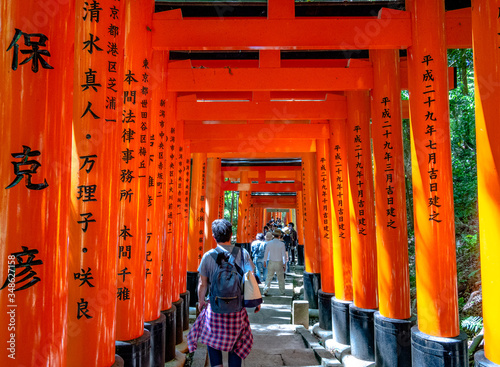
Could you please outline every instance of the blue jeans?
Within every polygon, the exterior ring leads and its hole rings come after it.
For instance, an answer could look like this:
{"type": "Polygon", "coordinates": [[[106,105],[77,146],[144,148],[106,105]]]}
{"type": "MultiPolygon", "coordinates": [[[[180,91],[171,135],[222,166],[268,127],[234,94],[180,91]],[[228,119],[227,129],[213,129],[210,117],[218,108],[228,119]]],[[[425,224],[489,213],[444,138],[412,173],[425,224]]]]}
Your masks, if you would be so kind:
{"type": "Polygon", "coordinates": [[[267,274],[267,268],[264,268],[264,261],[262,260],[258,260],[255,262],[256,266],[256,272],[259,277],[259,279],[262,281],[260,282],[265,282],[267,274]]]}
{"type": "MultiPolygon", "coordinates": [[[[209,358],[211,366],[223,366],[222,352],[213,348],[209,346],[207,346],[209,358]]],[[[228,366],[231,367],[241,367],[242,363],[242,359],[234,352],[232,352],[232,351],[228,353],[228,366]]]]}

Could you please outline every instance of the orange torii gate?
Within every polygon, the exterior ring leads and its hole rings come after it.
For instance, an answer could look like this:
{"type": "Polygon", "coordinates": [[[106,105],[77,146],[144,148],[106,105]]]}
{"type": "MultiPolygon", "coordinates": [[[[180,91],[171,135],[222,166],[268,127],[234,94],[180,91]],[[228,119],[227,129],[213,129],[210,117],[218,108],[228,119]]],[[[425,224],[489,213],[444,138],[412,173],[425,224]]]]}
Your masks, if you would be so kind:
{"type": "MultiPolygon", "coordinates": [[[[318,244],[327,231],[319,229],[317,203],[322,175],[314,167],[329,153],[331,205],[322,212],[334,234],[356,240],[352,248],[346,238],[332,242],[336,301],[354,298],[350,338],[355,356],[377,360],[378,365],[402,365],[409,360],[409,345],[397,341],[409,337],[405,289],[404,230],[394,223],[404,223],[404,214],[397,202],[402,190],[396,179],[401,161],[397,145],[399,90],[407,87],[410,93],[417,263],[418,323],[412,330],[412,365],[466,366],[466,345],[458,323],[447,97],[449,73],[446,63],[446,48],[474,47],[476,83],[479,194],[485,337],[485,353],[475,356],[478,366],[500,365],[500,319],[497,314],[499,287],[496,223],[499,209],[497,163],[500,156],[496,123],[498,98],[498,0],[472,0],[472,8],[445,12],[443,0],[406,0],[406,11],[382,9],[376,17],[295,17],[293,0],[269,0],[267,18],[182,18],[180,10],[154,14],[151,0],[118,3],[110,0],[43,3],[31,0],[1,7],[2,35],[2,111],[0,185],[0,270],[5,283],[1,289],[0,312],[9,314],[9,327],[0,331],[1,338],[8,341],[9,351],[0,356],[0,364],[9,365],[14,357],[19,364],[45,366],[113,365],[117,339],[125,343],[118,348],[126,359],[162,365],[161,356],[165,349],[158,329],[183,330],[163,323],[159,311],[173,321],[186,293],[186,256],[187,210],[190,182],[186,157],[206,158],[302,158],[300,181],[304,186],[294,201],[307,243],[318,244]],[[259,51],[260,60],[226,64],[169,60],[172,51],[259,51]],[[281,50],[370,50],[370,60],[330,61],[280,60],[281,50]],[[368,154],[367,122],[371,117],[375,167],[376,216],[366,212],[363,205],[372,205],[369,163],[360,154],[368,154]],[[196,94],[196,101],[215,99],[220,102],[205,103],[206,116],[190,94],[196,94]],[[369,318],[368,329],[359,329],[355,320],[369,318]],[[406,67],[398,55],[400,49],[408,50],[406,67]],[[127,354],[134,344],[145,353],[127,354]],[[377,224],[377,248],[374,252],[374,220],[377,224]],[[144,321],[150,321],[151,337],[143,329],[144,321]],[[372,89],[371,113],[365,94],[372,89]],[[394,328],[396,337],[387,339],[387,328],[394,328]],[[156,233],[148,220],[163,226],[156,233]],[[370,262],[366,262],[363,249],[370,249],[370,262]],[[395,76],[400,71],[400,79],[383,74],[390,69],[395,76]],[[157,213],[166,207],[164,222],[157,213]],[[227,121],[220,125],[195,122],[227,121]],[[378,277],[378,289],[374,289],[373,278],[378,277]],[[367,263],[376,268],[359,270],[367,263]],[[392,177],[381,169],[395,170],[392,177]],[[352,270],[346,265],[352,257],[352,270]],[[146,352],[151,341],[153,352],[146,352]]],[[[307,247],[306,270],[318,275],[322,270],[316,246],[307,247]]],[[[206,229],[197,222],[195,234],[203,241],[206,229]]],[[[341,342],[338,328],[334,322],[334,337],[341,342]]],[[[201,204],[197,218],[206,218],[201,204]]],[[[193,178],[192,188],[205,177],[193,178]]]]}

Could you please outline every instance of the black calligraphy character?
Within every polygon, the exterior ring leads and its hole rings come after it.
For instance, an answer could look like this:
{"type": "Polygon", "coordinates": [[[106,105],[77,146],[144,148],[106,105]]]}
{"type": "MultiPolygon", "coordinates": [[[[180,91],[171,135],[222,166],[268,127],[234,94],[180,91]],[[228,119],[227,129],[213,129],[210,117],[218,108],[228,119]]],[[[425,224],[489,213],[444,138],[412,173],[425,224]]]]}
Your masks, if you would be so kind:
{"type": "Polygon", "coordinates": [[[113,42],[108,42],[108,49],[107,53],[112,55],[113,56],[117,56],[118,54],[119,53],[117,44],[113,42]]]}
{"type": "Polygon", "coordinates": [[[124,288],[118,288],[117,297],[120,300],[126,300],[130,299],[130,290],[126,287],[122,287],[124,288]]]}
{"type": "Polygon", "coordinates": [[[120,180],[123,182],[131,183],[134,178],[135,178],[133,175],[133,171],[126,169],[122,170],[121,171],[120,180]]]}
{"type": "Polygon", "coordinates": [[[148,82],[148,78],[150,76],[146,73],[143,73],[142,76],[142,82],[146,83],[148,82]]]}
{"type": "Polygon", "coordinates": [[[43,69],[55,69],[45,61],[42,56],[51,57],[49,50],[40,50],[40,46],[45,47],[45,42],[49,39],[44,34],[38,33],[29,34],[23,32],[19,29],[15,28],[15,33],[14,37],[6,51],[9,51],[13,46],[14,50],[13,60],[11,66],[13,70],[17,70],[18,64],[19,45],[17,43],[22,35],[23,36],[25,46],[31,47],[31,50],[20,50],[21,53],[29,56],[18,65],[23,65],[32,60],[32,64],[31,68],[33,72],[38,73],[38,65],[39,61],[43,69]],[[38,37],[38,41],[31,40],[38,37]]]}
{"type": "Polygon", "coordinates": [[[93,70],[90,67],[89,69],[86,73],[85,71],[86,80],[85,84],[82,84],[81,87],[83,88],[82,91],[88,90],[90,86],[94,91],[98,92],[97,87],[101,87],[101,84],[97,83],[96,82],[96,75],[97,71],[93,70]]]}
{"type": "Polygon", "coordinates": [[[434,113],[435,112],[427,111],[427,113],[425,117],[426,118],[425,121],[429,120],[430,119],[432,121],[436,121],[437,119],[433,117],[434,113]]]}
{"type": "Polygon", "coordinates": [[[125,240],[124,241],[128,238],[126,237],[133,237],[129,231],[131,229],[126,227],[128,226],[124,225],[124,228],[119,230],[121,231],[120,232],[119,237],[121,237],[125,240]]]}
{"type": "MultiPolygon", "coordinates": [[[[14,291],[24,290],[38,283],[42,279],[35,275],[37,275],[36,271],[33,270],[32,266],[40,265],[44,264],[42,260],[34,260],[39,251],[35,249],[30,250],[25,246],[21,246],[23,251],[15,253],[10,254],[15,257],[18,263],[13,266],[14,269],[23,269],[18,273],[16,273],[15,278],[16,279],[15,283],[16,285],[24,282],[28,282],[27,283],[16,289],[14,291]],[[27,257],[24,261],[23,256],[27,257]]],[[[11,279],[7,278],[4,284],[0,289],[1,290],[5,288],[9,284],[11,279]]]]}
{"type": "Polygon", "coordinates": [[[44,183],[40,184],[35,184],[31,182],[32,175],[37,173],[37,169],[42,165],[38,161],[34,160],[28,160],[28,157],[33,157],[41,155],[40,151],[31,151],[31,147],[23,145],[23,153],[13,153],[10,155],[14,158],[19,158],[23,159],[19,162],[11,162],[14,166],[14,173],[16,177],[12,183],[5,188],[9,189],[17,185],[24,177],[26,174],[26,187],[31,190],[40,190],[44,189],[49,186],[46,180],[44,178],[44,183]],[[21,170],[22,166],[26,166],[26,169],[22,169],[21,170]]]}
{"type": "Polygon", "coordinates": [[[95,193],[96,191],[97,185],[80,185],[82,186],[77,186],[78,192],[77,200],[79,200],[83,198],[82,202],[93,201],[98,201],[95,197],[95,193]]]}
{"type": "Polygon", "coordinates": [[[133,154],[134,152],[134,150],[131,150],[127,148],[126,149],[125,151],[122,151],[122,159],[125,163],[129,164],[128,163],[135,158],[133,154]]]}
{"type": "Polygon", "coordinates": [[[381,103],[385,105],[383,106],[387,106],[387,103],[391,102],[390,101],[388,97],[383,97],[383,98],[381,103]]]}
{"type": "Polygon", "coordinates": [[[126,275],[130,275],[132,273],[127,271],[129,269],[126,267],[120,271],[117,275],[119,276],[123,276],[122,282],[123,281],[124,283],[126,279],[126,275]]]}
{"type": "Polygon", "coordinates": [[[435,125],[427,125],[427,127],[425,133],[425,134],[429,134],[431,137],[434,132],[438,132],[437,131],[434,126],[435,125]]]}
{"type": "Polygon", "coordinates": [[[390,110],[388,109],[384,109],[384,111],[382,113],[382,118],[391,118],[390,110]]]}
{"type": "Polygon", "coordinates": [[[114,20],[118,19],[118,17],[119,9],[114,6],[114,5],[110,8],[111,14],[110,12],[110,17],[114,19],[114,20]]]}
{"type": "Polygon", "coordinates": [[[85,6],[83,8],[84,12],[85,10],[85,14],[82,18],[84,19],[82,20],[86,20],[90,12],[90,22],[95,21],[96,23],[100,23],[99,22],[100,11],[103,10],[98,2],[94,0],[90,5],[90,7],[88,2],[84,2],[85,6]]]}
{"type": "Polygon", "coordinates": [[[80,302],[77,302],[78,308],[77,319],[81,319],[84,315],[87,319],[92,318],[92,316],[88,315],[89,310],[88,309],[88,302],[83,300],[85,299],[83,298],[82,297],[80,302]]]}
{"type": "Polygon", "coordinates": [[[428,207],[435,206],[435,207],[439,207],[442,205],[438,204],[440,198],[439,197],[435,195],[435,196],[428,199],[428,207]]]}
{"type": "Polygon", "coordinates": [[[96,36],[94,40],[94,34],[89,33],[90,35],[90,40],[86,41],[83,42],[84,46],[82,50],[88,49],[87,51],[91,54],[93,54],[94,47],[97,51],[104,51],[100,47],[96,45],[96,42],[100,40],[99,37],[96,36]]]}
{"type": "Polygon", "coordinates": [[[110,96],[106,97],[106,109],[115,110],[116,110],[116,97],[108,97],[110,96]]]}
{"type": "Polygon", "coordinates": [[[85,233],[87,231],[88,227],[88,223],[95,222],[97,221],[94,219],[90,219],[90,220],[88,219],[94,215],[91,213],[84,213],[79,215],[84,218],[84,219],[80,221],[76,221],[78,222],[76,223],[83,224],[82,231],[85,233]]]}
{"type": "MultiPolygon", "coordinates": [[[[143,68],[145,69],[149,69],[149,63],[148,59],[144,59],[143,62],[143,68]]],[[[165,100],[161,99],[163,100],[160,100],[160,106],[164,106],[165,104],[165,100]]]]}
{"type": "Polygon", "coordinates": [[[120,201],[124,200],[127,201],[127,198],[129,203],[131,202],[132,196],[133,194],[132,189],[127,189],[129,190],[122,189],[120,193],[120,201]]]}
{"type": "Polygon", "coordinates": [[[112,24],[110,24],[110,26],[108,28],[108,32],[111,36],[115,37],[119,35],[119,27],[116,26],[112,24]]]}
{"type": "Polygon", "coordinates": [[[81,284],[78,286],[80,287],[84,285],[84,284],[88,284],[89,287],[94,287],[93,283],[92,285],[89,280],[93,279],[90,266],[88,269],[86,273],[83,268],[82,270],[81,268],[81,273],[74,273],[74,279],[76,280],[80,280],[81,284]]]}
{"type": "Polygon", "coordinates": [[[423,58],[423,59],[422,63],[426,63],[427,67],[429,63],[429,62],[434,61],[431,56],[432,55],[425,55],[423,58]]]}
{"type": "Polygon", "coordinates": [[[423,75],[423,81],[434,81],[434,77],[432,73],[432,68],[431,70],[427,69],[425,73],[423,75]]]}
{"type": "Polygon", "coordinates": [[[108,78],[107,89],[108,89],[116,93],[117,93],[117,90],[113,88],[115,88],[117,84],[116,83],[116,79],[111,77],[108,78]]]}
{"type": "Polygon", "coordinates": [[[434,213],[434,212],[429,214],[429,221],[434,221],[439,223],[443,221],[442,220],[438,220],[437,217],[438,217],[440,213],[434,213]]]}
{"type": "Polygon", "coordinates": [[[94,119],[100,119],[100,117],[91,110],[92,103],[89,100],[86,108],[84,112],[81,117],[82,119],[87,113],[91,112],[90,113],[94,119]]]}
{"type": "Polygon", "coordinates": [[[79,170],[82,170],[88,163],[89,167],[85,169],[87,173],[90,173],[93,168],[94,164],[95,164],[95,160],[89,158],[97,158],[97,155],[89,155],[87,156],[81,156],[78,158],[83,159],[84,159],[84,161],[81,166],[79,170]]]}
{"type": "Polygon", "coordinates": [[[132,70],[128,70],[128,74],[127,72],[124,82],[126,82],[130,85],[133,82],[139,82],[134,78],[135,74],[130,71],[132,70]]]}
{"type": "Polygon", "coordinates": [[[132,140],[134,140],[134,137],[132,137],[136,134],[134,130],[130,129],[124,129],[122,135],[122,139],[125,144],[125,142],[129,142],[132,140]]]}

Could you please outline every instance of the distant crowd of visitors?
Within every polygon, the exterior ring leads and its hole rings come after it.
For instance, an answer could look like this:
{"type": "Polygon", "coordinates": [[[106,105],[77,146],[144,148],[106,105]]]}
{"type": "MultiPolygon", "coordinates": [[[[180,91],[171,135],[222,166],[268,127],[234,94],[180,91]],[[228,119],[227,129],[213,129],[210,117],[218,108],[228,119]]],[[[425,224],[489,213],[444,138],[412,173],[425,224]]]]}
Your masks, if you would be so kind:
{"type": "Polygon", "coordinates": [[[280,293],[284,295],[284,273],[290,271],[290,264],[295,264],[297,251],[297,233],[294,229],[294,224],[291,222],[284,228],[280,218],[276,220],[273,219],[264,226],[263,233],[257,233],[256,240],[251,243],[251,253],[253,261],[256,267],[256,274],[263,282],[265,280],[264,295],[268,294],[270,283],[276,273],[278,281],[280,293]]]}

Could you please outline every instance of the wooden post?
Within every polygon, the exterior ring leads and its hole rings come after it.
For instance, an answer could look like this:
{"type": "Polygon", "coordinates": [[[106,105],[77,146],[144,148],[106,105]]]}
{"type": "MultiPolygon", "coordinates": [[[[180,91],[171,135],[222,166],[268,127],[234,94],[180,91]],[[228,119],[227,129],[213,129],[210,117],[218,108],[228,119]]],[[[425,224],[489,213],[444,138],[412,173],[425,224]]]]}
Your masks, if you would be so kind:
{"type": "Polygon", "coordinates": [[[500,96],[498,85],[500,78],[498,67],[500,60],[499,48],[500,42],[498,31],[500,23],[498,17],[499,1],[473,0],[472,5],[472,18],[475,83],[477,156],[478,178],[479,215],[482,292],[483,296],[483,313],[485,348],[484,352],[486,359],[500,366],[500,336],[498,332],[500,325],[500,318],[498,311],[500,288],[500,279],[498,273],[500,266],[500,246],[498,245],[499,229],[496,219],[500,213],[499,197],[500,189],[500,178],[498,173],[500,153],[500,130],[498,126],[498,103],[500,96]]]}
{"type": "Polygon", "coordinates": [[[352,279],[351,243],[350,228],[350,215],[348,202],[349,194],[347,163],[347,149],[346,120],[340,121],[330,121],[330,158],[332,190],[334,213],[332,216],[332,225],[334,226],[333,247],[335,294],[336,298],[343,301],[353,301],[352,279]]]}
{"type": "MultiPolygon", "coordinates": [[[[0,365],[5,366],[66,366],[68,327],[68,314],[75,319],[79,309],[76,303],[68,303],[68,256],[68,235],[69,197],[76,201],[77,187],[70,191],[71,155],[71,130],[73,75],[74,4],[67,2],[63,5],[59,4],[50,17],[36,1],[1,3],[0,20],[2,25],[1,48],[1,71],[2,119],[0,131],[1,152],[0,157],[0,270],[0,305],[2,324],[0,333],[3,343],[0,365]]],[[[76,333],[81,333],[81,327],[70,322],[76,333]]],[[[102,157],[102,165],[108,158],[102,157]]],[[[94,175],[93,184],[98,183],[94,175]]],[[[92,127],[98,129],[98,123],[92,127]]]]}
{"type": "Polygon", "coordinates": [[[332,242],[333,231],[331,218],[332,210],[330,172],[330,158],[328,148],[329,142],[325,139],[316,139],[317,150],[316,154],[318,195],[318,218],[320,238],[321,267],[322,289],[323,293],[335,293],[334,278],[333,249],[332,242]]]}
{"type": "Polygon", "coordinates": [[[405,180],[402,131],[399,53],[395,50],[372,50],[371,55],[374,66],[374,87],[372,95],[372,128],[375,182],[377,232],[379,295],[379,308],[380,314],[388,318],[397,319],[406,319],[411,316],[410,303],[410,296],[406,210],[405,180]]]}
{"type": "Polygon", "coordinates": [[[374,309],[378,308],[377,287],[377,259],[375,235],[375,225],[372,168],[370,141],[370,105],[368,92],[356,92],[347,92],[347,106],[348,110],[347,129],[350,191],[350,200],[352,204],[351,219],[351,243],[352,255],[353,293],[354,304],[359,308],[368,309],[374,309]]]}

